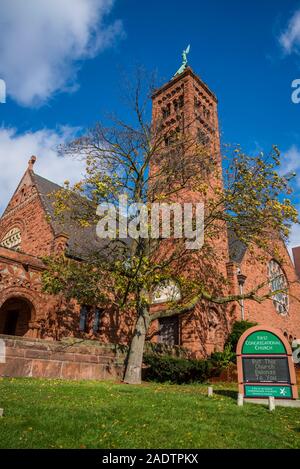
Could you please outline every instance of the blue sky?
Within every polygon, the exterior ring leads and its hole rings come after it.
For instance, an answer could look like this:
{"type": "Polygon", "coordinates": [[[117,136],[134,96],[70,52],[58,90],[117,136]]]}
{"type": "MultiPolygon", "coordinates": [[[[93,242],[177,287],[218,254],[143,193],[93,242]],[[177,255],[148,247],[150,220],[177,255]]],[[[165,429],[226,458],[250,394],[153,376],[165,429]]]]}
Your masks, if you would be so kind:
{"type": "MultiPolygon", "coordinates": [[[[153,0],[149,2],[138,0],[46,0],[1,0],[0,57],[0,77],[6,80],[8,94],[6,104],[0,104],[0,159],[1,163],[0,186],[0,208],[4,207],[8,197],[25,169],[30,155],[36,152],[38,157],[36,171],[60,183],[67,178],[76,178],[81,169],[79,165],[63,161],[56,156],[55,147],[78,128],[87,128],[111,111],[117,112],[122,104],[120,85],[124,71],[132,69],[135,64],[142,64],[150,71],[156,70],[161,82],[169,80],[180,65],[181,51],[187,44],[191,44],[189,62],[192,67],[218,96],[220,125],[222,141],[228,143],[238,142],[249,151],[260,149],[268,150],[275,142],[284,154],[285,169],[298,171],[298,179],[295,183],[296,193],[300,190],[300,104],[291,103],[292,81],[300,77],[300,12],[300,1],[292,0],[185,0],[153,0]]],[[[300,229],[294,228],[292,244],[300,243],[300,229]]]]}

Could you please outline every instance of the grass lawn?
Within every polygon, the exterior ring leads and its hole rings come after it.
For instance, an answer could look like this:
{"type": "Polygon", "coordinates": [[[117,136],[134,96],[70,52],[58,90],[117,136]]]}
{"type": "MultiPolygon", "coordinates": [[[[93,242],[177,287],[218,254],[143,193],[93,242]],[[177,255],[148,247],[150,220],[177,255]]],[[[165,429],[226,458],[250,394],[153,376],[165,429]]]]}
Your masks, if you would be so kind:
{"type": "Polygon", "coordinates": [[[246,404],[240,409],[236,404],[236,385],[220,384],[214,386],[215,394],[209,399],[206,394],[207,385],[172,385],[144,384],[140,387],[106,382],[98,382],[25,379],[6,379],[0,379],[0,407],[4,409],[5,415],[0,421],[0,448],[181,448],[300,448],[300,409],[278,408],[271,414],[265,406],[246,404]]]}

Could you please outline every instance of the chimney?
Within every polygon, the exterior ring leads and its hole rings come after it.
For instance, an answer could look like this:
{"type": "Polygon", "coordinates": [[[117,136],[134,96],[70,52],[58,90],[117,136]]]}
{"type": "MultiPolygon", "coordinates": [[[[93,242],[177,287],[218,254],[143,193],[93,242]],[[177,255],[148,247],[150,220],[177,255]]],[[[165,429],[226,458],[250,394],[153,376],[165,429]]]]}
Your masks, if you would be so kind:
{"type": "Polygon", "coordinates": [[[296,272],[299,278],[300,278],[300,246],[299,246],[292,249],[294,260],[296,272]]]}

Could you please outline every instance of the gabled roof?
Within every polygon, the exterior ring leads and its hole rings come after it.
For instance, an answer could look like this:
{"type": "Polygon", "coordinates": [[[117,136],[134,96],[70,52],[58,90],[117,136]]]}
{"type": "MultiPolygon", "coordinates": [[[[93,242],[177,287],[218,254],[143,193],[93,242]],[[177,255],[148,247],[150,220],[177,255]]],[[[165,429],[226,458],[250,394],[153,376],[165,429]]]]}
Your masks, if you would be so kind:
{"type": "MultiPolygon", "coordinates": [[[[62,189],[62,187],[36,174],[31,170],[31,175],[32,181],[37,190],[47,217],[49,218],[49,222],[55,235],[64,234],[68,235],[68,241],[66,253],[68,256],[80,259],[86,259],[97,251],[101,257],[111,257],[120,252],[121,242],[111,243],[109,239],[98,239],[96,232],[96,226],[84,227],[79,227],[77,222],[72,219],[71,214],[67,212],[60,221],[55,214],[54,202],[56,193],[62,189]]],[[[79,195],[76,204],[80,205],[80,199],[79,195]]]]}
{"type": "Polygon", "coordinates": [[[56,215],[54,206],[55,194],[63,188],[61,186],[31,171],[32,182],[35,185],[41,200],[42,204],[54,233],[54,235],[65,234],[68,236],[67,255],[78,258],[86,258],[91,252],[100,247],[97,242],[95,227],[82,228],[75,224],[70,215],[66,214],[61,220],[58,220],[56,215]]]}
{"type": "Polygon", "coordinates": [[[62,232],[62,225],[61,225],[55,221],[54,212],[53,201],[53,197],[51,197],[51,194],[54,194],[63,188],[57,184],[50,181],[38,175],[31,171],[31,175],[32,181],[36,188],[38,192],[44,209],[49,217],[51,217],[50,222],[55,234],[56,235],[62,232]]]}

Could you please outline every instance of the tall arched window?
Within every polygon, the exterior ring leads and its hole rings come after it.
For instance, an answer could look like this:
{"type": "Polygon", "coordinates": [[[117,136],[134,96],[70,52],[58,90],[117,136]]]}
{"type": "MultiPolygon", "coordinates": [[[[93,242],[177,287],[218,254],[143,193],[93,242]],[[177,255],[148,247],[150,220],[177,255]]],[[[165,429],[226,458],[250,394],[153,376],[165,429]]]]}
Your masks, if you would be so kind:
{"type": "Polygon", "coordinates": [[[287,288],[288,290],[288,282],[286,277],[278,262],[271,260],[268,265],[268,270],[269,280],[271,292],[276,292],[272,297],[274,304],[276,309],[279,314],[287,314],[289,309],[289,298],[287,288]],[[278,290],[286,290],[281,292],[277,292],[278,290]]]}
{"type": "Polygon", "coordinates": [[[9,232],[8,231],[2,239],[0,243],[1,246],[11,249],[19,250],[21,243],[21,232],[19,228],[15,227],[16,228],[12,228],[9,232]]]}

